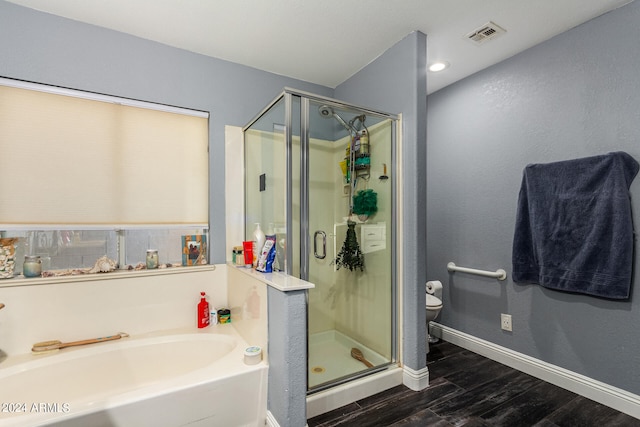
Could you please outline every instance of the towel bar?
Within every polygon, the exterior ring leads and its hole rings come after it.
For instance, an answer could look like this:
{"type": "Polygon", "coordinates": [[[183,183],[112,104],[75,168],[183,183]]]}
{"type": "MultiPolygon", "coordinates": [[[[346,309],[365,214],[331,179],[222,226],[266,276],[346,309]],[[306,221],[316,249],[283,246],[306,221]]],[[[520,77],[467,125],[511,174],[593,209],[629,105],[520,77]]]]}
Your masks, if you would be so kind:
{"type": "Polygon", "coordinates": [[[490,271],[481,270],[470,268],[456,266],[454,262],[448,262],[447,267],[448,271],[453,272],[457,271],[472,274],[488,277],[496,278],[499,280],[505,280],[507,277],[507,272],[503,269],[499,269],[494,272],[490,271]]]}

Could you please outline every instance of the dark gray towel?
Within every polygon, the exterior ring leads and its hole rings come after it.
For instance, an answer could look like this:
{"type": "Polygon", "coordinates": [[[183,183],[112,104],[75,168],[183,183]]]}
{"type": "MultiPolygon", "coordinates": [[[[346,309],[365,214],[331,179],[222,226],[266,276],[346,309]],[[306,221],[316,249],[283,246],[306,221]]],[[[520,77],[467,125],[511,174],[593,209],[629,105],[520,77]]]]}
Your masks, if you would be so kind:
{"type": "Polygon", "coordinates": [[[614,152],[604,155],[544,164],[531,164],[525,168],[519,196],[513,245],[513,278],[515,282],[536,283],[548,288],[614,299],[628,299],[631,285],[634,241],[629,186],[639,170],[639,163],[625,152],[614,152]]]}

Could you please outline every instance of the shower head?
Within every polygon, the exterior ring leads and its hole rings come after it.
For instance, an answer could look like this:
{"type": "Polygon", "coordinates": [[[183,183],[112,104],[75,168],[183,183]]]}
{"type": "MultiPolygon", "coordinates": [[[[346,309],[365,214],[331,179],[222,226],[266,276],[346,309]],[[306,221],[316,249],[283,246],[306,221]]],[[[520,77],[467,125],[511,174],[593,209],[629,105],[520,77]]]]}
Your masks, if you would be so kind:
{"type": "Polygon", "coordinates": [[[319,107],[319,111],[320,115],[326,118],[332,117],[334,114],[334,110],[330,107],[326,105],[323,105],[319,107]]]}
{"type": "Polygon", "coordinates": [[[348,124],[330,107],[326,105],[323,105],[318,108],[319,113],[322,117],[327,118],[333,117],[344,127],[345,127],[350,134],[357,134],[357,130],[352,126],[348,124]]]}

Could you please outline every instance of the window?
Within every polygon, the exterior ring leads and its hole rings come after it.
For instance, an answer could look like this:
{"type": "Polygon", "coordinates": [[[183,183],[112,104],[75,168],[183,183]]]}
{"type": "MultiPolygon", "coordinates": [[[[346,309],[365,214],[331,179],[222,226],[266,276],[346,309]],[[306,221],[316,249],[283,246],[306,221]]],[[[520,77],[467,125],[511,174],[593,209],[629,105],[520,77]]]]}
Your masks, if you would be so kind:
{"type": "Polygon", "coordinates": [[[4,237],[20,237],[17,263],[21,264],[20,255],[42,255],[44,269],[90,267],[99,256],[106,255],[124,264],[143,262],[147,248],[159,249],[160,262],[179,262],[180,235],[208,233],[208,113],[197,111],[0,78],[0,180],[6,184],[0,187],[0,230],[4,237]]]}

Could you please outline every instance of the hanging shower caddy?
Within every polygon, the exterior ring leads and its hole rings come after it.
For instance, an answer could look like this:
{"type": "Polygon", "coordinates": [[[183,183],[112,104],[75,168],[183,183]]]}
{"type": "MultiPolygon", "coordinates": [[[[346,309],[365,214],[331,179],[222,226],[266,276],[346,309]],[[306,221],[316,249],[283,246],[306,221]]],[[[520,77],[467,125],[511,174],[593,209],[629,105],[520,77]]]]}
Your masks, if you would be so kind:
{"type": "Polygon", "coordinates": [[[345,151],[345,158],[342,163],[346,165],[346,181],[349,186],[349,216],[354,214],[353,209],[354,203],[353,203],[357,181],[361,179],[368,181],[370,177],[371,156],[370,151],[369,131],[365,124],[366,116],[363,114],[352,118],[347,125],[350,129],[350,140],[349,145],[345,151]]]}
{"type": "MultiPolygon", "coordinates": [[[[355,191],[358,179],[368,181],[370,177],[370,168],[371,164],[370,153],[369,133],[365,124],[366,116],[362,114],[353,118],[348,124],[350,131],[350,141],[345,153],[345,158],[342,163],[346,166],[346,181],[349,186],[349,214],[347,222],[348,228],[345,241],[334,262],[337,268],[345,267],[352,271],[357,270],[364,271],[364,255],[358,244],[355,229],[356,222],[351,219],[353,214],[358,214],[354,209],[354,201],[361,201],[363,197],[357,198],[355,191]],[[360,126],[355,126],[358,121],[360,126]]],[[[375,192],[371,190],[363,190],[367,192],[360,194],[370,201],[375,192]]],[[[361,213],[358,218],[364,222],[372,212],[367,208],[367,214],[361,213]]]]}

